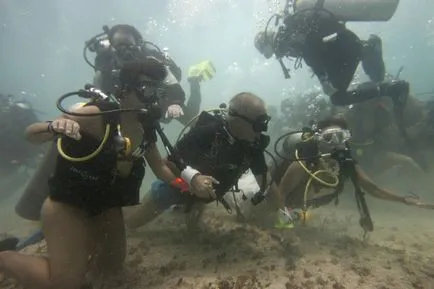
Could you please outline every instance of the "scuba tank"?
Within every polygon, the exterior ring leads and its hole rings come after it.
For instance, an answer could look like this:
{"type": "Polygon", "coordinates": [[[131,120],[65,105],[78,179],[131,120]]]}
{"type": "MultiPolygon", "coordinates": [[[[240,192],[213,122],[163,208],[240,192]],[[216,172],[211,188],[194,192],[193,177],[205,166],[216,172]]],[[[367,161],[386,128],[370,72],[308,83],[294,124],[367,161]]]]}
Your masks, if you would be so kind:
{"type": "Polygon", "coordinates": [[[399,0],[295,0],[293,7],[295,13],[302,12],[305,10],[318,9],[323,9],[333,14],[336,20],[345,22],[350,21],[358,21],[362,22],[375,21],[389,21],[395,12],[399,3],[399,0]]]}

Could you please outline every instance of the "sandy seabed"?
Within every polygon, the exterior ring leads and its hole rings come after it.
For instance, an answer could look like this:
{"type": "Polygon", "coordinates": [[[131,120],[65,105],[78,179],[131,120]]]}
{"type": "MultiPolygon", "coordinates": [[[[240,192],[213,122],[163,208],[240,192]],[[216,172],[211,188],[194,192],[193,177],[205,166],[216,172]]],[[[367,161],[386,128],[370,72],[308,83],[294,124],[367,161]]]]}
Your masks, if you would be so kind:
{"type": "MultiPolygon", "coordinates": [[[[128,234],[128,254],[124,272],[108,285],[94,288],[119,289],[147,288],[178,289],[299,289],[324,288],[343,289],[368,288],[383,289],[434,288],[434,226],[432,221],[434,212],[381,202],[373,204],[373,198],[368,199],[375,224],[375,231],[363,239],[358,222],[358,214],[352,198],[347,198],[337,207],[331,205],[323,209],[314,210],[310,221],[291,230],[279,230],[253,224],[237,222],[235,216],[231,216],[220,206],[210,205],[205,212],[201,230],[193,235],[188,235],[181,214],[172,212],[166,214],[142,230],[128,234]]],[[[5,219],[6,214],[12,215],[9,209],[0,211],[1,224],[12,233],[23,235],[30,231],[30,227],[19,220],[5,219]]],[[[17,288],[12,280],[6,279],[0,283],[0,289],[17,288]]],[[[31,253],[44,251],[44,243],[27,248],[31,253]]]]}

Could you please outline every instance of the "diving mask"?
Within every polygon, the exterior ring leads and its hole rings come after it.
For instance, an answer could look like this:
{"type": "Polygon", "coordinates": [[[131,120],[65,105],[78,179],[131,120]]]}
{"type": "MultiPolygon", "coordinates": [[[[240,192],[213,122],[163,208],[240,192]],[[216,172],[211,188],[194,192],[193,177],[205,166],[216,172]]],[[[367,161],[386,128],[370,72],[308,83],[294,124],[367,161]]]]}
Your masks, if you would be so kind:
{"type": "Polygon", "coordinates": [[[140,47],[136,45],[126,44],[120,44],[115,46],[114,46],[116,58],[120,63],[132,61],[139,61],[141,58],[141,51],[140,47]]]}
{"type": "Polygon", "coordinates": [[[317,135],[317,140],[322,143],[332,145],[338,145],[336,146],[342,145],[349,141],[351,137],[351,134],[349,130],[340,128],[338,127],[331,127],[324,130],[321,130],[317,135]]]}
{"type": "Polygon", "coordinates": [[[253,131],[258,132],[266,132],[268,129],[268,124],[271,119],[271,117],[270,116],[266,114],[260,115],[253,120],[245,116],[240,114],[237,112],[233,110],[229,110],[229,115],[235,117],[242,119],[252,125],[253,131]]]}

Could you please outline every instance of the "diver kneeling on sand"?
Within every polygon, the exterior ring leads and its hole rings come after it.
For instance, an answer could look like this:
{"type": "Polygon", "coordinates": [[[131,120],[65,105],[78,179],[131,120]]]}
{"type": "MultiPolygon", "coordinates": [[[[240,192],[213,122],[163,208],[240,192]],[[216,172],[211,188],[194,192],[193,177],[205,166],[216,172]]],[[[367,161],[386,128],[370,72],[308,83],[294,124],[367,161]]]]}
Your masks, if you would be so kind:
{"type": "Polygon", "coordinates": [[[53,288],[76,289],[85,283],[85,275],[92,269],[97,269],[98,273],[112,272],[122,266],[125,255],[126,241],[121,207],[139,204],[139,191],[144,175],[144,157],[156,175],[165,181],[170,182],[176,178],[162,159],[156,146],[156,126],[160,115],[154,105],[160,85],[166,75],[165,67],[154,58],[127,64],[122,68],[120,76],[121,82],[119,93],[114,97],[108,96],[98,90],[91,88],[64,95],[61,99],[77,94],[92,100],[86,105],[71,112],[61,109],[66,114],[51,122],[36,123],[28,128],[27,137],[30,142],[39,143],[56,140],[59,154],[53,175],[50,179],[48,197],[43,205],[41,215],[43,232],[47,242],[48,258],[21,254],[16,252],[6,251],[0,253],[0,272],[13,276],[27,288],[53,288]]]}
{"type": "Polygon", "coordinates": [[[373,225],[364,196],[364,192],[380,199],[398,202],[419,207],[433,209],[434,205],[423,204],[415,195],[405,196],[399,196],[375,184],[365,173],[353,158],[348,144],[351,136],[345,120],[337,118],[331,118],[321,121],[311,128],[285,134],[276,142],[275,150],[280,160],[277,165],[271,171],[273,183],[269,190],[274,193],[268,195],[272,198],[277,195],[278,199],[269,199],[277,205],[279,210],[279,220],[275,227],[292,227],[296,220],[306,221],[307,209],[323,206],[333,201],[337,204],[339,195],[343,190],[346,180],[350,179],[354,186],[357,205],[361,216],[360,224],[365,231],[373,231],[373,225]],[[281,148],[277,146],[283,140],[281,148]]]}
{"type": "Polygon", "coordinates": [[[216,116],[203,111],[198,118],[196,124],[175,145],[175,155],[169,156],[169,162],[180,158],[188,167],[181,173],[175,169],[173,170],[191,185],[183,189],[175,188],[166,182],[158,180],[153,183],[150,191],[145,195],[141,205],[134,209],[126,219],[127,226],[132,229],[141,227],[155,218],[173,205],[183,205],[187,213],[187,224],[190,229],[195,228],[196,222],[202,212],[203,204],[215,201],[220,202],[230,212],[230,207],[223,197],[228,191],[235,187],[243,173],[250,168],[260,187],[264,188],[267,181],[267,168],[264,155],[264,151],[269,141],[269,137],[261,133],[266,132],[270,118],[267,114],[264,102],[257,96],[250,93],[244,92],[238,94],[231,99],[228,109],[216,110],[216,116]]]}

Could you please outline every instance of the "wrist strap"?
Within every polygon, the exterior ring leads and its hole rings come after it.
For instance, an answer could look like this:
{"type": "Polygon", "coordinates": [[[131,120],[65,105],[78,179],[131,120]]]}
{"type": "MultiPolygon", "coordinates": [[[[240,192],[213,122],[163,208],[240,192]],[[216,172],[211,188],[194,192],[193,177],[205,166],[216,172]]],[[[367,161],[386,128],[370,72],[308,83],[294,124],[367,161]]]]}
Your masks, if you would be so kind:
{"type": "Polygon", "coordinates": [[[181,173],[181,178],[183,179],[190,185],[192,180],[196,175],[200,174],[200,172],[196,170],[189,166],[187,166],[181,173]]]}
{"type": "Polygon", "coordinates": [[[47,125],[48,123],[47,128],[47,132],[52,133],[50,134],[54,134],[54,129],[53,131],[52,122],[54,121],[46,121],[47,125]]]}
{"type": "Polygon", "coordinates": [[[47,128],[47,132],[53,135],[53,136],[57,136],[61,134],[55,131],[54,130],[52,126],[53,121],[46,121],[47,125],[48,124],[47,128]]]}
{"type": "Polygon", "coordinates": [[[185,180],[181,178],[177,178],[171,182],[171,184],[172,186],[177,188],[183,193],[188,192],[189,190],[189,186],[185,180]]]}

